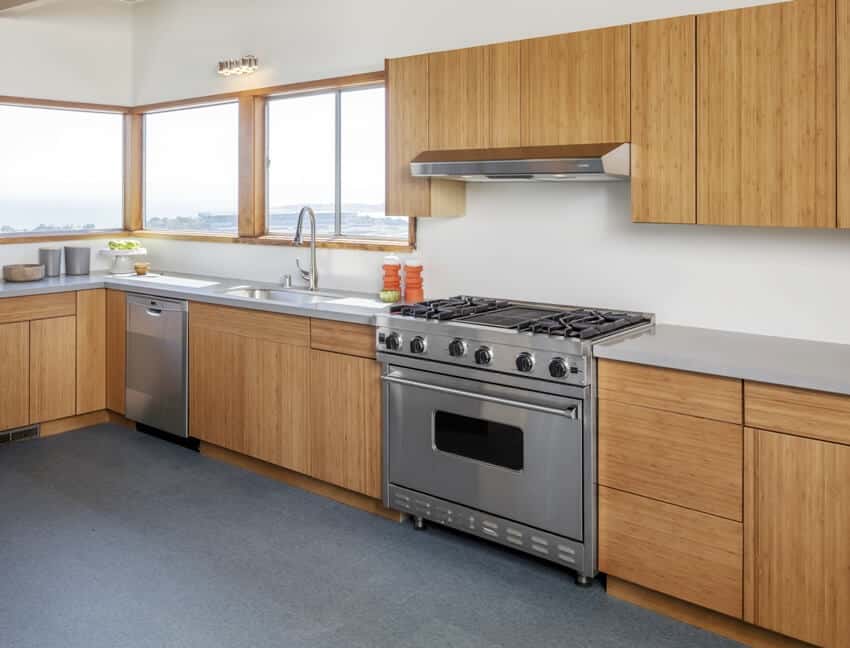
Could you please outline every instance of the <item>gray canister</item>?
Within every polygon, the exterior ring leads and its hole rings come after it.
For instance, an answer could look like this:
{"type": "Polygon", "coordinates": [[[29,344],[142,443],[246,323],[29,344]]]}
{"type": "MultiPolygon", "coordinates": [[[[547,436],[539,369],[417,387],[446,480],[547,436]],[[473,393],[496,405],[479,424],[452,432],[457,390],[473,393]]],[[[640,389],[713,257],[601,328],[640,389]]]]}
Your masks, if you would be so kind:
{"type": "Polygon", "coordinates": [[[90,265],[91,249],[87,247],[73,247],[67,246],[64,248],[65,254],[65,269],[66,275],[88,275],[90,271],[90,265]]]}
{"type": "Polygon", "coordinates": [[[62,252],[61,248],[43,248],[39,250],[39,263],[45,266],[45,273],[47,277],[58,277],[61,272],[61,264],[62,252]]]}

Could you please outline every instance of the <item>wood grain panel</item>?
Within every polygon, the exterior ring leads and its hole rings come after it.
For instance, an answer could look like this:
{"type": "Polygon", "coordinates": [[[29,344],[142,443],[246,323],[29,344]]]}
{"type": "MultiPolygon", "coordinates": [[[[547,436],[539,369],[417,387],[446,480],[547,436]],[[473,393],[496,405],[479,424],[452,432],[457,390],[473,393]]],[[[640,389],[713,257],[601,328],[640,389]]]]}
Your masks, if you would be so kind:
{"type": "MultiPolygon", "coordinates": [[[[38,320],[30,322],[30,423],[39,423],[74,416],[76,411],[76,316],[38,320]]],[[[76,304],[76,296],[73,292],[69,294],[76,304]]]]}
{"type": "Polygon", "coordinates": [[[0,324],[50,318],[71,316],[76,314],[76,296],[74,292],[57,293],[0,299],[0,324]]]}
{"type": "Polygon", "coordinates": [[[248,392],[257,390],[257,369],[252,364],[257,341],[250,338],[192,324],[190,317],[189,354],[189,422],[190,436],[238,452],[244,452],[246,445],[245,437],[246,421],[251,414],[248,392]]]}
{"type": "Polygon", "coordinates": [[[262,340],[257,340],[248,345],[248,364],[250,371],[246,374],[247,384],[242,388],[245,399],[245,454],[302,473],[308,472],[310,464],[310,422],[309,418],[310,358],[308,349],[262,340]]]}
{"type": "Polygon", "coordinates": [[[311,476],[378,499],[381,495],[382,454],[380,408],[381,399],[380,382],[380,366],[374,360],[312,350],[311,358],[311,476]]]}
{"type": "Polygon", "coordinates": [[[743,435],[741,426],[600,399],[598,407],[599,483],[621,490],[738,521],[742,520],[743,435]]]}
{"type": "Polygon", "coordinates": [[[742,524],[601,486],[599,490],[599,570],[605,573],[737,618],[742,616],[742,524]]]}
{"type": "Polygon", "coordinates": [[[747,381],[744,385],[745,421],[748,426],[803,436],[850,445],[850,397],[841,395],[747,381]]]}
{"type": "Polygon", "coordinates": [[[200,451],[202,455],[231,464],[297,488],[311,492],[361,510],[377,515],[396,522],[400,522],[406,520],[406,515],[383,507],[380,499],[365,496],[313,478],[303,474],[218,447],[208,443],[202,442],[200,446],[200,451]]]}
{"type": "Polygon", "coordinates": [[[410,173],[410,163],[414,157],[428,148],[429,140],[428,108],[429,104],[428,71],[429,56],[423,55],[386,60],[387,182],[386,214],[397,216],[430,216],[430,184],[428,178],[413,178],[410,173]]]}
{"type": "Polygon", "coordinates": [[[850,176],[850,0],[836,0],[837,60],[837,125],[837,176],[840,180],[837,187],[837,196],[838,228],[850,228],[850,187],[846,181],[850,176]]]}
{"type": "Polygon", "coordinates": [[[25,322],[0,325],[0,431],[27,426],[29,422],[29,324],[25,322]]]}
{"type": "Polygon", "coordinates": [[[621,26],[522,41],[522,146],[611,142],[627,142],[630,138],[629,113],[630,100],[629,75],[629,26],[621,26]]]}
{"type": "Polygon", "coordinates": [[[265,234],[266,198],[265,193],[266,171],[266,115],[265,111],[266,101],[264,97],[248,96],[240,96],[239,101],[239,149],[238,232],[241,237],[253,237],[265,234]]]}
{"type": "Polygon", "coordinates": [[[696,223],[696,17],[685,17],[639,23],[631,25],[631,175],[632,221],[637,222],[676,223],[696,223]]]}
{"type": "Polygon", "coordinates": [[[490,100],[491,96],[490,51],[489,47],[475,47],[430,54],[428,60],[428,129],[430,150],[449,150],[487,148],[490,142],[490,100]]]}
{"type": "Polygon", "coordinates": [[[742,423],[742,380],[694,373],[609,360],[598,360],[599,398],[659,409],[671,412],[735,423],[742,423]]]}
{"type": "Polygon", "coordinates": [[[733,618],[655,591],[609,576],[606,582],[606,590],[609,595],[714,633],[731,639],[752,648],[812,648],[809,644],[760,628],[733,618]]]}
{"type": "Polygon", "coordinates": [[[489,46],[490,62],[490,131],[489,146],[494,147],[518,147],[522,144],[521,119],[521,42],[515,41],[489,46]]]}
{"type": "Polygon", "coordinates": [[[831,445],[827,450],[826,462],[824,478],[827,509],[824,519],[824,563],[826,567],[825,580],[825,625],[826,645],[831,646],[847,645],[850,641],[850,548],[850,457],[850,447],[831,445]]]}
{"type": "Polygon", "coordinates": [[[763,627],[815,644],[824,645],[826,638],[826,592],[825,575],[834,568],[826,563],[825,544],[825,525],[830,505],[825,487],[829,458],[837,446],[807,439],[756,430],[757,470],[754,475],[755,491],[755,505],[744,525],[755,529],[755,553],[753,557],[755,574],[754,609],[754,622],[763,627]]]}
{"type": "Polygon", "coordinates": [[[698,60],[697,214],[699,224],[834,228],[836,224],[836,124],[835,0],[797,0],[791,2],[697,16],[698,60]]]}
{"type": "Polygon", "coordinates": [[[376,353],[376,331],[374,326],[319,319],[311,319],[311,345],[313,349],[329,351],[375,359],[376,353]]]}
{"type": "Polygon", "coordinates": [[[107,328],[106,335],[107,357],[107,387],[106,396],[108,409],[121,414],[125,414],[126,380],[126,295],[123,291],[115,290],[107,290],[107,328]]]}
{"type": "Polygon", "coordinates": [[[76,415],[106,409],[107,354],[106,292],[103,288],[77,292],[76,353],[76,415]]]}
{"type": "Polygon", "coordinates": [[[190,326],[199,327],[235,335],[247,336],[279,343],[305,347],[309,346],[309,318],[279,314],[241,308],[237,308],[190,302],[190,326]]]}
{"type": "Polygon", "coordinates": [[[39,427],[39,437],[49,437],[105,423],[110,422],[109,413],[105,410],[97,411],[42,423],[39,427]]]}
{"type": "Polygon", "coordinates": [[[124,114],[124,228],[131,232],[141,230],[143,226],[143,151],[144,146],[143,135],[144,116],[140,114],[129,114],[124,114]]]}

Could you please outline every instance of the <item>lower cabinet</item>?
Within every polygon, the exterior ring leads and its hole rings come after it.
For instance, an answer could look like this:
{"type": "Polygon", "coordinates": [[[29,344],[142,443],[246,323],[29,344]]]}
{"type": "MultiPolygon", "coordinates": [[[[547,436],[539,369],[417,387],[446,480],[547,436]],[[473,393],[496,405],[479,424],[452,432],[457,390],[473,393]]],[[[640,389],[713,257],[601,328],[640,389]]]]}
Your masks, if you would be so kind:
{"type": "Polygon", "coordinates": [[[0,396],[0,431],[26,426],[29,422],[29,322],[18,322],[0,325],[0,396]]]}
{"type": "Polygon", "coordinates": [[[746,565],[745,620],[760,626],[816,645],[832,647],[850,646],[850,447],[842,445],[760,430],[746,429],[748,506],[745,515],[747,558],[746,565]]]}
{"type": "Polygon", "coordinates": [[[380,368],[374,359],[314,350],[311,353],[311,466],[310,475],[316,478],[376,498],[381,497],[381,465],[380,368]]]}
{"type": "Polygon", "coordinates": [[[261,460],[373,498],[381,496],[380,369],[374,358],[374,328],[242,309],[190,303],[190,353],[190,435],[205,442],[261,460]]]}
{"type": "Polygon", "coordinates": [[[36,320],[29,323],[30,331],[30,348],[29,415],[31,423],[44,422],[74,416],[76,412],[76,316],[36,320]]]}
{"type": "Polygon", "coordinates": [[[106,409],[107,375],[107,351],[106,347],[107,301],[105,289],[97,289],[77,292],[76,353],[76,414],[81,414],[106,409]]]}

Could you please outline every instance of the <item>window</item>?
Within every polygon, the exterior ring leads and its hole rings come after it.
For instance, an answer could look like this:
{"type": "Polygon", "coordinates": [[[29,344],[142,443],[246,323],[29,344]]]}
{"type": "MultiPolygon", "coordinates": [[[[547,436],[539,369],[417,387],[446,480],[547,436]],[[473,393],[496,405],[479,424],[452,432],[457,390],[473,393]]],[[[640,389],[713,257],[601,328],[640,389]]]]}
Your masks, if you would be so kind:
{"type": "Polygon", "coordinates": [[[298,213],[304,205],[312,206],[317,216],[317,236],[325,239],[390,240],[408,242],[408,219],[404,217],[386,217],[385,212],[385,109],[384,88],[375,86],[275,98],[268,101],[268,205],[267,228],[271,234],[294,235],[298,213]]]}
{"type": "Polygon", "coordinates": [[[123,228],[123,118],[122,114],[6,105],[0,105],[0,234],[74,232],[106,230],[119,230],[123,228]]]}
{"type": "Polygon", "coordinates": [[[227,103],[145,114],[144,126],[144,228],[152,230],[236,234],[238,230],[238,103],[227,103]]]}

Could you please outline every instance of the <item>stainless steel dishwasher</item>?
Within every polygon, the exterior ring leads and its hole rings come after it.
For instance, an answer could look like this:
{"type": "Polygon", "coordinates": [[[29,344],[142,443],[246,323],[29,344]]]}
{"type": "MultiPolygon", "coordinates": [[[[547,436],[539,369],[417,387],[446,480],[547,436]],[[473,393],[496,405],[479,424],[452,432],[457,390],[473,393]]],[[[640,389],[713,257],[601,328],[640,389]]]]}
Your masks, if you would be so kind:
{"type": "Polygon", "coordinates": [[[126,365],[126,416],[131,420],[180,437],[188,437],[188,306],[186,301],[166,299],[148,295],[131,295],[127,297],[126,365]]]}

